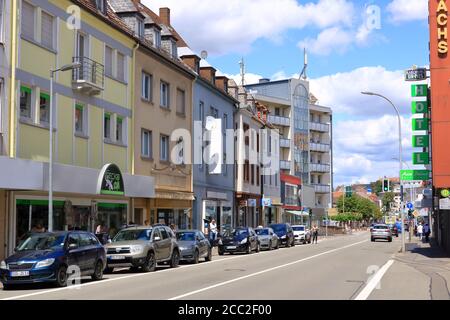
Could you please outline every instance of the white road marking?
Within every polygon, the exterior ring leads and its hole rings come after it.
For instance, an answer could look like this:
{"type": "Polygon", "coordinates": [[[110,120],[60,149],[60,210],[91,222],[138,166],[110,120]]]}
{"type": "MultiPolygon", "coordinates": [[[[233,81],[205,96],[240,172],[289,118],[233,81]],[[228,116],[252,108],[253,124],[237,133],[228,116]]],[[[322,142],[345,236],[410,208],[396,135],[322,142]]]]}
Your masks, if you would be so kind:
{"type": "Polygon", "coordinates": [[[254,273],[223,282],[210,286],[183,294],[169,299],[167,300],[175,300],[179,299],[212,289],[232,283],[245,279],[259,275],[279,269],[303,262],[309,260],[328,254],[348,248],[357,245],[367,242],[369,240],[364,240],[353,244],[331,250],[315,255],[282,265],[267,269],[254,273]]]}
{"type": "Polygon", "coordinates": [[[384,275],[392,265],[394,262],[394,260],[389,260],[373,277],[367,284],[366,286],[358,295],[354,300],[366,300],[377,286],[380,282],[384,275]]]}
{"type": "MultiPolygon", "coordinates": [[[[95,281],[87,283],[74,286],[70,286],[62,288],[51,289],[32,293],[9,297],[0,299],[0,300],[12,300],[21,299],[34,296],[53,293],[66,290],[76,290],[80,288],[90,286],[97,285],[101,285],[110,282],[133,278],[149,276],[154,276],[164,272],[173,272],[178,270],[182,270],[186,268],[200,267],[209,265],[213,263],[238,259],[248,257],[248,255],[239,255],[241,256],[236,256],[224,258],[217,258],[209,262],[197,264],[182,266],[178,268],[170,268],[163,270],[159,270],[155,272],[148,273],[144,273],[128,275],[120,277],[106,279],[99,281],[95,281]]],[[[281,251],[275,250],[277,251],[266,251],[258,253],[258,255],[272,254],[281,251]]],[[[303,246],[297,245],[290,249],[301,248],[305,246],[303,246]]],[[[326,252],[328,253],[345,248],[346,247],[336,249],[326,252]]],[[[349,245],[351,246],[368,241],[368,240],[349,245]]],[[[303,259],[308,260],[309,258],[303,259]]],[[[323,255],[320,254],[316,256],[323,255]]]]}

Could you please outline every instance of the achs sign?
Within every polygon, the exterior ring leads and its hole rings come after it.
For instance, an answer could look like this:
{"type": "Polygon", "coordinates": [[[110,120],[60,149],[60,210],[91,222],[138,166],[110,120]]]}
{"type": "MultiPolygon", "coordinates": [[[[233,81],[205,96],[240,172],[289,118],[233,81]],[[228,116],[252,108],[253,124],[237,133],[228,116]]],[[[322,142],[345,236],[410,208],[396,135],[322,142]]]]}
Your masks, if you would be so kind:
{"type": "Polygon", "coordinates": [[[111,195],[125,195],[124,188],[124,184],[123,177],[120,170],[118,166],[114,164],[106,164],[102,169],[98,178],[97,191],[98,194],[111,195]]]}
{"type": "Polygon", "coordinates": [[[438,54],[443,55],[448,53],[448,26],[447,28],[448,20],[448,10],[446,0],[439,0],[436,15],[437,24],[438,32],[438,54]]]}

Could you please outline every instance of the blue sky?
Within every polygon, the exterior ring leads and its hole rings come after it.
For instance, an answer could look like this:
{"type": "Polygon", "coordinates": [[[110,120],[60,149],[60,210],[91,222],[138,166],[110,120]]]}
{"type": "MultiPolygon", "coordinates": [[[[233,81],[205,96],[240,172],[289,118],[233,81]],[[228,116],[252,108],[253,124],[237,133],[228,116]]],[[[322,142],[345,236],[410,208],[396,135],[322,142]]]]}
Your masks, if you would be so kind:
{"type": "Polygon", "coordinates": [[[208,62],[223,73],[238,80],[239,62],[243,56],[246,63],[246,83],[252,83],[263,77],[275,80],[298,75],[303,65],[303,47],[307,46],[309,65],[307,73],[311,83],[311,89],[321,104],[331,107],[334,113],[335,175],[336,184],[374,181],[383,176],[398,176],[397,162],[391,158],[398,156],[397,118],[390,106],[380,99],[360,95],[361,91],[370,90],[386,95],[400,108],[402,114],[404,158],[410,160],[412,155],[411,136],[410,84],[403,81],[403,71],[413,65],[424,66],[429,65],[427,7],[427,0],[378,0],[372,1],[348,0],[155,0],[142,0],[157,13],[159,7],[168,6],[171,10],[172,24],[193,50],[199,53],[205,49],[208,53],[208,62]],[[367,8],[379,10],[381,20],[372,20],[374,11],[366,12],[367,8]],[[381,29],[372,28],[378,21],[381,29]]]}

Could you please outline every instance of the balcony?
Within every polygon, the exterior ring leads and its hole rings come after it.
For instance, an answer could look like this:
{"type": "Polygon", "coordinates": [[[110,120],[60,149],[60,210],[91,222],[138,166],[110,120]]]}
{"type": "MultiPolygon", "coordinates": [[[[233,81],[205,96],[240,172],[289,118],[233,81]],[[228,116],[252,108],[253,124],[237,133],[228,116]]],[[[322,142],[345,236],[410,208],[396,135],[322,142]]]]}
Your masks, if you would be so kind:
{"type": "Polygon", "coordinates": [[[279,116],[269,115],[268,118],[268,120],[271,124],[281,126],[290,127],[290,118],[279,116]]]}
{"type": "Polygon", "coordinates": [[[316,193],[330,193],[330,191],[331,189],[329,185],[317,184],[313,184],[313,185],[315,189],[316,193]]]}
{"type": "Polygon", "coordinates": [[[323,152],[330,152],[330,145],[328,144],[321,143],[317,143],[311,142],[310,145],[310,151],[323,152]]]}
{"type": "Polygon", "coordinates": [[[97,62],[85,57],[74,57],[72,62],[76,63],[77,62],[82,65],[78,68],[73,70],[72,75],[72,85],[73,89],[85,94],[90,95],[97,95],[101,93],[104,89],[104,82],[105,78],[104,67],[103,65],[97,62]]]}
{"type": "Polygon", "coordinates": [[[330,165],[328,164],[310,163],[310,171],[312,172],[329,173],[330,171],[330,165]]]}
{"type": "Polygon", "coordinates": [[[291,142],[291,140],[289,139],[280,138],[279,143],[280,141],[280,147],[283,148],[290,148],[291,142]]]}
{"type": "Polygon", "coordinates": [[[329,131],[329,124],[320,123],[316,122],[310,122],[310,123],[309,127],[311,131],[315,131],[328,133],[329,131]]]}
{"type": "Polygon", "coordinates": [[[290,170],[291,168],[291,161],[289,161],[281,160],[280,163],[280,169],[283,170],[290,170]]]}

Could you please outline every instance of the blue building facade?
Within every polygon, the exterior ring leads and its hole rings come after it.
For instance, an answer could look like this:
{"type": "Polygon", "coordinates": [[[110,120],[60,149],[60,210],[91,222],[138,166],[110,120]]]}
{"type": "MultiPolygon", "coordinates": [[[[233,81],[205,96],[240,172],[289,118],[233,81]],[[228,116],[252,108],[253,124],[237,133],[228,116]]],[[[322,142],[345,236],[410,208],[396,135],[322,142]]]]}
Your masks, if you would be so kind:
{"type": "MultiPolygon", "coordinates": [[[[229,156],[228,162],[234,163],[234,155],[226,153],[227,144],[225,138],[227,129],[234,129],[234,115],[238,102],[226,93],[227,89],[227,79],[221,76],[222,86],[216,86],[218,80],[213,77],[210,81],[199,76],[194,85],[194,92],[193,117],[194,123],[193,128],[199,127],[199,122],[201,122],[202,135],[205,131],[205,125],[207,117],[210,116],[216,119],[221,119],[222,126],[223,148],[223,159],[224,163],[218,173],[212,173],[213,169],[205,163],[204,158],[201,164],[194,163],[193,170],[193,179],[195,199],[193,206],[193,227],[205,231],[205,222],[215,218],[220,231],[232,228],[232,222],[234,203],[234,195],[235,173],[233,164],[225,164],[229,156]]],[[[194,152],[201,152],[202,150],[198,150],[194,147],[194,152]]],[[[205,143],[203,149],[207,147],[209,143],[205,143]]],[[[197,153],[197,159],[200,157],[197,153]]]]}

